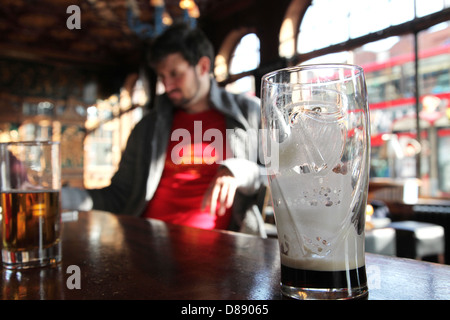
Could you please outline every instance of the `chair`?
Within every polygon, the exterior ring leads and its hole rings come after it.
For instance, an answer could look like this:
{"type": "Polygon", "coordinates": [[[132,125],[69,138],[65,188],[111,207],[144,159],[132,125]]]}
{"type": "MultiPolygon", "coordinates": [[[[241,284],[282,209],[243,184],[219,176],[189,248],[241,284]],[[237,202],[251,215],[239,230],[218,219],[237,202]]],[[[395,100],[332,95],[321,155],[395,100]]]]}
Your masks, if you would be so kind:
{"type": "Polygon", "coordinates": [[[444,263],[445,242],[444,235],[444,227],[435,224],[415,221],[398,221],[390,223],[389,227],[395,229],[396,233],[396,242],[397,256],[422,260],[424,257],[433,256],[438,256],[438,263],[444,263]]]}
{"type": "Polygon", "coordinates": [[[441,226],[444,228],[445,238],[445,263],[450,265],[450,205],[446,204],[447,205],[413,205],[413,211],[412,220],[430,223],[436,224],[441,226]]]}
{"type": "Polygon", "coordinates": [[[392,256],[396,256],[396,231],[392,228],[374,228],[365,232],[365,252],[387,255],[392,256]]]}

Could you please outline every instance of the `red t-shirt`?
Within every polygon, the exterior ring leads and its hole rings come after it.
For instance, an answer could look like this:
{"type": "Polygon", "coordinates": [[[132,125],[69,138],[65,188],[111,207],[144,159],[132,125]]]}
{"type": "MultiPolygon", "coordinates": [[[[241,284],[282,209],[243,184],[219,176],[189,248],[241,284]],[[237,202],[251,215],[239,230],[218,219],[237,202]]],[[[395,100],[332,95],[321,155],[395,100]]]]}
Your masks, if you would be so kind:
{"type": "Polygon", "coordinates": [[[144,217],[162,220],[166,222],[196,227],[204,229],[226,229],[230,221],[230,210],[223,216],[211,215],[208,208],[201,210],[202,201],[205,193],[217,171],[219,162],[226,158],[226,130],[225,117],[214,108],[200,113],[189,114],[180,109],[175,111],[165,164],[161,179],[153,198],[149,202],[147,209],[144,213],[144,217]]]}

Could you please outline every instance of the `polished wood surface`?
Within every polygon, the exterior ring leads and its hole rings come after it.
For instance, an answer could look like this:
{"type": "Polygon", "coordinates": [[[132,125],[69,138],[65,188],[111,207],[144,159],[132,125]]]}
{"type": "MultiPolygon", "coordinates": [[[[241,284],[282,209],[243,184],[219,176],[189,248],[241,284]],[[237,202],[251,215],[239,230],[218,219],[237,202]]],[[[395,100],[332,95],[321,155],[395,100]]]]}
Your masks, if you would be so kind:
{"type": "MultiPolygon", "coordinates": [[[[279,289],[280,272],[278,242],[274,239],[262,239],[257,237],[229,232],[209,231],[166,224],[162,222],[98,212],[78,213],[75,220],[63,223],[63,261],[58,267],[13,271],[2,269],[1,288],[0,295],[2,299],[155,299],[172,300],[176,299],[201,300],[217,299],[222,300],[274,300],[282,299],[279,289]],[[73,270],[73,266],[79,267],[79,272],[73,270]]],[[[366,265],[369,282],[369,299],[450,299],[450,266],[371,254],[366,254],[366,265]]]]}

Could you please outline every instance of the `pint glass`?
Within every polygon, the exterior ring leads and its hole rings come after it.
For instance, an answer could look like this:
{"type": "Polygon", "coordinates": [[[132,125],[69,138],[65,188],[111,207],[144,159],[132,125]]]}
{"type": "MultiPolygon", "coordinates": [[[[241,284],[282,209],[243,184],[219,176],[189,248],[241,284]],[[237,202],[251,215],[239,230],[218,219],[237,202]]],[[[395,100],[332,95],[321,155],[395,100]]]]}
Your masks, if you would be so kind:
{"type": "Polygon", "coordinates": [[[276,221],[281,260],[281,291],[286,296],[299,299],[337,299],[366,298],[368,294],[365,266],[364,237],[365,213],[368,192],[370,141],[367,96],[363,70],[359,66],[345,65],[312,65],[282,69],[265,75],[262,80],[262,111],[263,147],[276,221]]]}
{"type": "Polygon", "coordinates": [[[61,260],[60,229],[61,225],[60,202],[61,173],[59,143],[55,142],[22,142],[0,143],[0,181],[2,228],[1,232],[2,238],[2,262],[4,267],[10,269],[22,269],[55,264],[61,260]]]}

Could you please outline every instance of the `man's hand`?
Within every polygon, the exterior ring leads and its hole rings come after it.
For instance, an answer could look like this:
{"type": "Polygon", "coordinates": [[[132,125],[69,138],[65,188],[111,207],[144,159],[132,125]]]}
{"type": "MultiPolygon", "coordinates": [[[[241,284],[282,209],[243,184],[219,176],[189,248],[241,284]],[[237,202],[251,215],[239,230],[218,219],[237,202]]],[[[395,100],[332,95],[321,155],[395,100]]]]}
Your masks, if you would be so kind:
{"type": "Polygon", "coordinates": [[[235,193],[236,193],[237,185],[236,179],[228,168],[222,166],[218,171],[215,177],[207,190],[203,199],[202,206],[202,210],[205,210],[209,205],[211,216],[216,214],[220,216],[224,215],[227,209],[231,208],[233,204],[235,193]]]}

